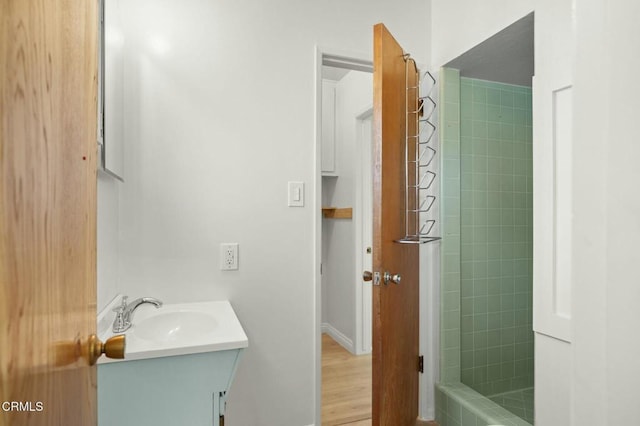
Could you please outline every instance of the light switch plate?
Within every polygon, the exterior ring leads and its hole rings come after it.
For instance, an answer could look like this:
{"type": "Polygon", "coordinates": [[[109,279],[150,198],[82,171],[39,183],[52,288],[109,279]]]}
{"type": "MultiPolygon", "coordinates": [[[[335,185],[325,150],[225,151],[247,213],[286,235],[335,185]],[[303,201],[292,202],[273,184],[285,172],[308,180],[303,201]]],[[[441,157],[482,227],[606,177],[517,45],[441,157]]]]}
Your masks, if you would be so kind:
{"type": "Polygon", "coordinates": [[[288,207],[304,207],[304,182],[288,182],[288,207]]]}

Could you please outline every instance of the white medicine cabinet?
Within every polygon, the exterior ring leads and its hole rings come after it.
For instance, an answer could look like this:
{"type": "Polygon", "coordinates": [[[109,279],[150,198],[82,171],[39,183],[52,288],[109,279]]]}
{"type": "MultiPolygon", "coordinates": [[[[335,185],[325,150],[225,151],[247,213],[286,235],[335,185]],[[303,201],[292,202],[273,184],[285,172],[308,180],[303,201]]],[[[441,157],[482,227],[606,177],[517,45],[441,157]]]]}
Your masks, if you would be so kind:
{"type": "Polygon", "coordinates": [[[124,48],[125,40],[120,9],[120,0],[100,0],[100,50],[98,120],[98,144],[100,157],[99,164],[100,169],[110,175],[122,181],[124,180],[124,153],[125,149],[124,138],[124,48]]]}

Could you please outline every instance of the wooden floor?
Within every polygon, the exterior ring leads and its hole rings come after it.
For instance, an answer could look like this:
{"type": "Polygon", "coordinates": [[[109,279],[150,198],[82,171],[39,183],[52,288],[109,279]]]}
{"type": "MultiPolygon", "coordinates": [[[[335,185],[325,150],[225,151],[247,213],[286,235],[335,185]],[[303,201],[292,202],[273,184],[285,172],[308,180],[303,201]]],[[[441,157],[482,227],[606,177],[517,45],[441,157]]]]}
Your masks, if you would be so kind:
{"type": "Polygon", "coordinates": [[[371,426],[371,407],[372,393],[371,370],[371,355],[353,355],[337,343],[328,334],[322,334],[322,426],[331,426],[345,425],[352,426],[371,426]]]}

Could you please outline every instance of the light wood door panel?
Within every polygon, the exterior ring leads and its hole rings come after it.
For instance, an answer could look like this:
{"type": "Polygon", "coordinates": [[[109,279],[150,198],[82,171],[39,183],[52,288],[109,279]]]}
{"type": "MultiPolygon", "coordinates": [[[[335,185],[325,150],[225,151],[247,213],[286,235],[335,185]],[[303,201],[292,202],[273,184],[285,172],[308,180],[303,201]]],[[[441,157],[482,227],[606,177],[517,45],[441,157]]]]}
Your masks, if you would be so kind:
{"type": "Polygon", "coordinates": [[[386,271],[401,274],[401,284],[381,284],[373,287],[373,426],[403,426],[415,424],[418,410],[418,326],[419,310],[418,285],[418,246],[413,244],[398,244],[393,241],[405,237],[405,147],[407,102],[418,102],[407,98],[407,75],[404,51],[382,23],[374,26],[374,159],[373,198],[374,202],[373,229],[373,269],[381,274],[386,271]]]}
{"type": "Polygon", "coordinates": [[[80,342],[96,331],[96,184],[97,2],[72,0],[3,0],[0,4],[0,167],[0,402],[20,401],[28,411],[0,410],[0,425],[75,425],[90,426],[96,424],[96,373],[81,356],[80,342]]]}

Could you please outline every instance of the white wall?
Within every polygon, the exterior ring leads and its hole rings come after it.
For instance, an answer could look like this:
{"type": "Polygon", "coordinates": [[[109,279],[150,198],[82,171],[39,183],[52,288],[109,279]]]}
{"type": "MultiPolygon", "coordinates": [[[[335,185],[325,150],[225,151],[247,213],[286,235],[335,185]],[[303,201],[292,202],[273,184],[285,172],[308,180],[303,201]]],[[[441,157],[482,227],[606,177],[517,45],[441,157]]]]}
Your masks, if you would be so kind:
{"type": "MultiPolygon", "coordinates": [[[[355,271],[355,215],[359,214],[354,210],[354,219],[323,219],[323,252],[326,248],[326,255],[323,259],[323,272],[322,283],[326,298],[322,300],[323,308],[327,312],[323,322],[346,338],[349,350],[355,354],[356,332],[356,286],[363,283],[354,281],[355,271]]],[[[357,117],[373,105],[373,78],[371,73],[351,71],[336,84],[336,170],[339,178],[323,178],[323,205],[341,208],[355,206],[356,190],[356,170],[355,157],[357,138],[357,117]]]]}
{"type": "Polygon", "coordinates": [[[578,281],[571,278],[571,254],[577,247],[571,240],[571,234],[576,232],[571,219],[571,198],[575,191],[575,179],[572,184],[572,167],[579,163],[583,153],[571,133],[572,123],[571,110],[574,103],[571,99],[571,89],[561,90],[573,84],[574,24],[571,0],[537,0],[535,15],[535,77],[533,83],[533,124],[534,228],[534,310],[535,352],[535,411],[536,423],[554,426],[563,426],[571,424],[572,348],[572,334],[571,289],[578,281]],[[566,216],[562,206],[569,206],[566,216]],[[559,132],[562,128],[567,129],[566,133],[559,132]]]}
{"type": "MultiPolygon", "coordinates": [[[[540,93],[568,78],[573,84],[573,154],[570,164],[560,165],[571,172],[572,187],[571,264],[573,274],[569,344],[541,334],[536,335],[536,420],[541,424],[558,426],[592,424],[620,425],[638,423],[640,407],[637,403],[637,384],[640,379],[640,339],[637,331],[640,315],[635,303],[640,296],[636,268],[640,260],[637,242],[640,237],[640,198],[636,187],[640,174],[636,164],[640,151],[636,141],[640,127],[635,117],[640,109],[640,85],[635,74],[640,62],[635,52],[640,44],[635,18],[640,12],[638,3],[630,1],[612,3],[602,0],[550,1],[540,1],[536,9],[536,81],[540,93]]],[[[548,103],[539,105],[541,110],[550,109],[548,103]]],[[[550,327],[545,333],[554,334],[554,327],[550,327]]]]}
{"type": "MultiPolygon", "coordinates": [[[[439,382],[440,324],[439,316],[440,310],[440,242],[433,242],[420,246],[420,350],[420,354],[424,356],[424,372],[420,379],[420,409],[419,413],[420,417],[426,420],[435,420],[435,384],[439,382]]],[[[433,231],[433,235],[441,235],[442,227],[437,222],[433,231]]],[[[434,205],[434,214],[439,218],[439,207],[434,205]]],[[[433,185],[439,187],[439,182],[435,180],[433,185]]]]}
{"type": "Polygon", "coordinates": [[[315,45],[372,55],[372,25],[382,20],[407,50],[421,62],[428,63],[428,4],[427,0],[326,2],[287,0],[268,2],[252,0],[230,2],[137,0],[128,3],[128,50],[125,62],[127,181],[122,187],[120,202],[120,287],[130,297],[150,295],[168,302],[213,299],[231,299],[251,343],[242,361],[229,398],[228,421],[240,425],[305,425],[315,422],[316,384],[316,294],[314,286],[317,270],[314,239],[315,219],[321,206],[315,205],[314,180],[317,164],[315,141],[315,45]],[[219,243],[239,242],[240,269],[235,272],[219,272],[219,243]],[[305,208],[287,208],[286,185],[289,180],[305,181],[306,203],[305,208]]]}
{"type": "Polygon", "coordinates": [[[567,342],[539,333],[535,333],[535,365],[534,369],[535,375],[534,381],[535,415],[536,425],[569,426],[576,423],[571,423],[571,381],[572,359],[571,344],[567,342]]]}
{"type": "Polygon", "coordinates": [[[118,269],[119,265],[118,256],[119,245],[118,241],[119,221],[119,189],[120,181],[99,171],[97,186],[97,250],[98,254],[97,261],[97,311],[100,312],[118,293],[118,269]]]}
{"type": "Polygon", "coordinates": [[[637,21],[640,11],[640,6],[636,1],[576,0],[575,5],[577,44],[576,42],[574,133],[579,152],[574,168],[575,193],[574,254],[573,264],[575,273],[573,347],[573,425],[593,424],[622,425],[638,424],[640,413],[638,401],[638,383],[640,379],[640,311],[637,306],[640,295],[638,272],[640,253],[637,242],[640,238],[640,196],[636,185],[640,182],[640,170],[637,165],[640,154],[640,146],[637,142],[640,128],[637,116],[640,111],[640,85],[637,75],[640,59],[637,53],[640,43],[637,21]]]}

